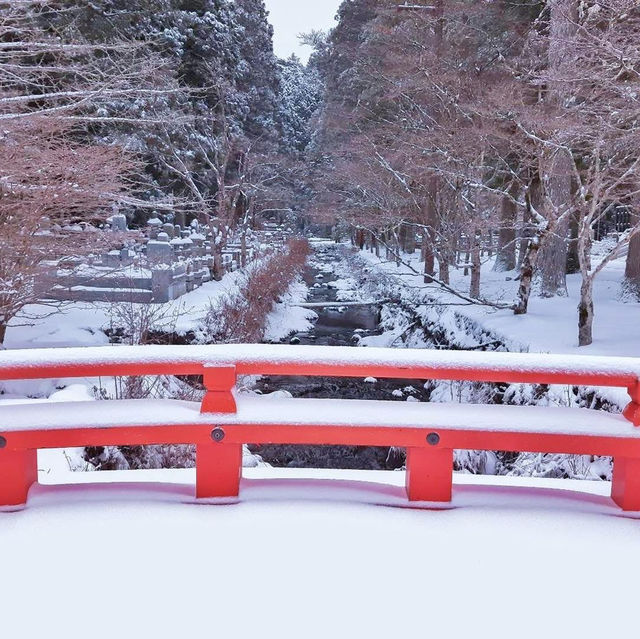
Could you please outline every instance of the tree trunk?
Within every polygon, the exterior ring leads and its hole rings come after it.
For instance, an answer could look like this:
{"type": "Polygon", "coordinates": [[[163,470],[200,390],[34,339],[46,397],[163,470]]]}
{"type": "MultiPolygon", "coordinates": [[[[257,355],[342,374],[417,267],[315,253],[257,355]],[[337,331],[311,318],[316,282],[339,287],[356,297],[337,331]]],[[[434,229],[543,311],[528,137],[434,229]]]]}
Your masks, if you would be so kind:
{"type": "Polygon", "coordinates": [[[465,277],[469,275],[469,269],[467,265],[470,264],[471,254],[470,249],[471,251],[471,241],[469,236],[464,238],[465,249],[464,256],[463,260],[465,265],[463,273],[465,277]]]}
{"type": "Polygon", "coordinates": [[[536,208],[541,207],[542,199],[542,186],[539,177],[536,175],[529,183],[527,191],[525,195],[526,205],[525,209],[523,213],[518,254],[518,261],[517,265],[518,269],[522,268],[523,262],[528,252],[530,239],[532,234],[531,225],[533,216],[531,208],[533,204],[536,208]]]}
{"type": "Polygon", "coordinates": [[[476,231],[472,248],[471,253],[472,268],[471,269],[470,296],[476,299],[480,297],[481,265],[481,241],[482,235],[480,231],[476,231]]]}
{"type": "Polygon", "coordinates": [[[540,248],[540,240],[538,236],[534,236],[528,242],[528,247],[520,269],[520,283],[514,314],[519,315],[527,314],[528,309],[528,305],[531,293],[534,272],[540,248]]]}
{"type": "Polygon", "coordinates": [[[569,236],[567,253],[566,272],[568,274],[574,274],[580,272],[579,254],[578,247],[579,242],[578,241],[579,228],[580,224],[579,217],[575,212],[571,216],[569,227],[569,236]]]}
{"type": "Polygon", "coordinates": [[[425,210],[425,228],[423,234],[423,241],[427,244],[423,244],[424,260],[424,283],[431,283],[435,274],[435,252],[437,209],[437,201],[439,186],[439,180],[437,176],[429,178],[428,193],[425,210]]]}
{"type": "Polygon", "coordinates": [[[378,239],[376,235],[372,233],[372,244],[373,250],[375,253],[376,257],[380,257],[380,252],[378,239]]]}
{"type": "Polygon", "coordinates": [[[520,236],[518,249],[517,268],[520,269],[522,265],[524,259],[527,253],[529,244],[530,234],[529,230],[526,228],[530,221],[529,216],[526,211],[523,220],[523,228],[520,236]]]}
{"type": "Polygon", "coordinates": [[[438,256],[439,273],[439,277],[440,281],[446,284],[450,284],[450,263],[449,256],[447,252],[443,252],[438,256]]]}
{"type": "Polygon", "coordinates": [[[488,257],[493,257],[494,248],[493,247],[493,231],[489,230],[486,237],[487,241],[486,248],[486,253],[488,257]]]}
{"type": "MultiPolygon", "coordinates": [[[[534,275],[540,251],[542,237],[540,233],[534,233],[531,237],[523,238],[523,243],[526,242],[526,249],[521,259],[520,272],[520,282],[516,304],[514,308],[514,314],[521,315],[528,313],[528,306],[531,294],[534,275]]],[[[526,197],[527,205],[525,213],[525,220],[530,220],[532,217],[531,207],[539,207],[542,195],[542,187],[539,178],[535,177],[530,183],[526,197]]],[[[528,230],[525,235],[530,236],[531,234],[528,230]]],[[[523,250],[522,245],[520,250],[523,250]]]]}
{"type": "Polygon", "coordinates": [[[3,346],[6,335],[7,328],[7,324],[4,322],[0,322],[0,349],[3,346]]]}
{"type": "MultiPolygon", "coordinates": [[[[541,282],[541,293],[542,297],[567,296],[566,279],[567,254],[570,217],[567,213],[571,205],[572,195],[572,159],[567,151],[560,149],[553,155],[549,172],[549,195],[556,219],[563,216],[556,226],[556,233],[548,235],[539,257],[541,282]]],[[[567,46],[576,32],[578,15],[578,0],[550,0],[549,64],[552,80],[549,87],[549,101],[561,109],[568,98],[567,83],[563,81],[564,76],[571,72],[572,58],[570,47],[567,46]]]]}
{"type": "Polygon", "coordinates": [[[408,254],[414,254],[416,250],[415,234],[415,230],[412,224],[403,224],[402,229],[403,246],[403,250],[408,254]]]}
{"type": "MultiPolygon", "coordinates": [[[[497,255],[493,270],[497,272],[504,272],[516,269],[516,228],[517,204],[509,197],[502,197],[501,205],[500,226],[497,255]]],[[[509,195],[514,199],[518,194],[517,185],[513,185],[509,190],[509,195]]]]}
{"type": "Polygon", "coordinates": [[[571,217],[568,213],[571,199],[571,159],[566,151],[557,151],[551,165],[551,177],[549,181],[549,197],[554,210],[552,216],[558,220],[553,233],[548,234],[539,256],[540,292],[542,297],[567,296],[566,275],[567,257],[569,226],[571,217]]]}
{"type": "MultiPolygon", "coordinates": [[[[636,299],[640,302],[640,233],[636,233],[632,238],[629,245],[628,254],[626,264],[625,275],[624,292],[636,299]]],[[[635,213],[632,217],[631,223],[633,228],[640,223],[640,213],[635,213]]]]}
{"type": "Polygon", "coordinates": [[[431,236],[431,231],[425,231],[423,234],[423,243],[422,250],[424,257],[424,283],[427,284],[432,283],[435,272],[435,258],[431,236]]]}
{"type": "Polygon", "coordinates": [[[215,281],[220,281],[224,275],[222,259],[223,239],[221,236],[221,231],[216,227],[212,225],[212,240],[213,262],[213,272],[212,274],[215,281]]]}
{"type": "Polygon", "coordinates": [[[581,287],[581,291],[580,300],[578,308],[579,316],[578,324],[579,340],[579,346],[587,346],[593,343],[593,323],[594,315],[593,292],[593,278],[588,277],[583,279],[581,287]]]}
{"type": "Polygon", "coordinates": [[[223,271],[222,256],[220,247],[216,246],[214,249],[213,264],[213,277],[215,281],[220,281],[224,275],[223,271]]]}
{"type": "Polygon", "coordinates": [[[244,227],[241,236],[241,264],[242,268],[245,268],[247,264],[247,251],[246,230],[244,227]]]}

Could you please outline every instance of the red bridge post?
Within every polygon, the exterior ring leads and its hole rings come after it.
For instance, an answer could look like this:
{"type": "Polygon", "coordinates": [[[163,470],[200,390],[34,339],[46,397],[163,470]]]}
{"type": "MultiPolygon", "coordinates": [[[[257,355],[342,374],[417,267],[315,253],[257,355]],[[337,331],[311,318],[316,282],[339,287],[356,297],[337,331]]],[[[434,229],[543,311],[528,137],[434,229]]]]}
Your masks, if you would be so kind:
{"type": "MultiPolygon", "coordinates": [[[[238,497],[242,470],[242,444],[224,444],[225,433],[222,428],[214,428],[211,434],[211,443],[196,445],[196,495],[197,499],[216,498],[233,498],[238,497]]],[[[204,375],[204,384],[207,391],[201,406],[201,413],[234,413],[238,411],[233,391],[237,382],[236,366],[205,366],[204,375]]]]}
{"type": "Polygon", "coordinates": [[[235,366],[204,366],[203,382],[207,392],[203,400],[201,408],[201,413],[233,413],[237,412],[237,408],[233,390],[235,387],[237,378],[235,366]]]}
{"type": "Polygon", "coordinates": [[[612,489],[611,496],[613,501],[625,511],[640,511],[640,459],[634,458],[615,457],[613,467],[612,489]]]}
{"type": "Polygon", "coordinates": [[[640,379],[633,386],[629,387],[628,391],[631,398],[631,402],[625,409],[623,414],[626,419],[630,421],[636,426],[640,426],[640,379]]]}
{"type": "Polygon", "coordinates": [[[0,507],[10,507],[26,505],[29,490],[32,485],[37,482],[37,450],[9,450],[4,446],[0,451],[0,507]]]}
{"type": "Polygon", "coordinates": [[[452,498],[453,450],[444,448],[436,448],[434,444],[429,448],[408,448],[406,466],[406,488],[409,501],[436,502],[450,502],[452,498]]]}
{"type": "Polygon", "coordinates": [[[215,429],[212,434],[212,443],[198,444],[196,448],[196,495],[197,499],[216,498],[238,498],[242,468],[242,444],[225,444],[221,442],[224,437],[223,429],[215,429]],[[216,441],[216,432],[220,440],[216,441]]]}

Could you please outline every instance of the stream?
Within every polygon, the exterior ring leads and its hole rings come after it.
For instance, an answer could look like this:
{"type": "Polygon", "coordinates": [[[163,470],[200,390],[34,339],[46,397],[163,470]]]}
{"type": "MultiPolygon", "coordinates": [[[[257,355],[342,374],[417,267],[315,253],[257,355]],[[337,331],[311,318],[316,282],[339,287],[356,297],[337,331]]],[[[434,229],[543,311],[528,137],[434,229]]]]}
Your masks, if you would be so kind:
{"type": "MultiPolygon", "coordinates": [[[[419,316],[404,304],[387,301],[381,306],[339,306],[345,297],[338,295],[338,289],[346,291],[346,298],[379,294],[387,290],[386,298],[395,295],[385,282],[369,272],[367,263],[353,259],[343,246],[328,243],[317,245],[304,275],[309,291],[307,298],[308,303],[334,303],[333,307],[317,308],[317,317],[309,331],[290,335],[283,343],[363,348],[362,339],[383,335],[383,327],[399,336],[395,339],[386,332],[381,342],[388,347],[397,343],[399,347],[497,350],[505,348],[493,334],[461,317],[443,321],[440,312],[419,316]],[[413,331],[401,332],[406,325],[413,331]]],[[[589,388],[565,388],[542,385],[477,384],[406,380],[264,376],[255,382],[252,389],[260,394],[285,393],[293,397],[435,402],[463,401],[467,403],[529,405],[540,403],[547,405],[568,405],[619,412],[619,407],[589,388]]],[[[476,474],[516,475],[581,479],[611,479],[611,459],[549,454],[464,451],[456,451],[455,469],[476,474]]],[[[384,470],[403,468],[405,459],[404,449],[370,447],[281,445],[249,445],[250,450],[272,466],[282,467],[384,470]]],[[[105,449],[88,449],[85,459],[100,469],[187,467],[195,463],[194,450],[189,447],[120,447],[116,454],[105,455],[105,449]]],[[[192,343],[196,336],[159,333],[152,337],[159,343],[192,343]]],[[[110,336],[115,343],[121,339],[119,332],[110,336]]]]}
{"type": "MultiPolygon", "coordinates": [[[[419,380],[380,380],[366,379],[265,376],[258,381],[255,388],[257,392],[266,394],[285,390],[294,397],[385,400],[398,401],[428,401],[430,395],[419,380]]],[[[263,445],[249,448],[273,466],[363,469],[393,469],[402,467],[404,463],[404,451],[386,448],[334,446],[287,446],[263,445]]],[[[360,339],[368,336],[380,334],[380,308],[375,306],[346,306],[314,309],[319,315],[310,331],[289,336],[287,342],[293,344],[343,346],[357,347],[360,339]]],[[[332,272],[331,265],[342,259],[337,246],[332,245],[322,245],[316,248],[314,258],[307,267],[304,278],[309,288],[308,303],[336,303],[338,290],[330,285],[340,278],[332,272]]]]}

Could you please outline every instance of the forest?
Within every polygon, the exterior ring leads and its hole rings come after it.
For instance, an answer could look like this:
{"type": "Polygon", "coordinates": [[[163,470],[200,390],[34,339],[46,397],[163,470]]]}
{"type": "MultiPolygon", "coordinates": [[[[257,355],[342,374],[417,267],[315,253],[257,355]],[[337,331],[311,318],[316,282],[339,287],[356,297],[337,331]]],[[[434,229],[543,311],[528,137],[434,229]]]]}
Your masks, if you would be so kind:
{"type": "Polygon", "coordinates": [[[278,60],[273,51],[273,32],[263,0],[99,0],[93,1],[17,0],[0,4],[1,233],[4,244],[0,261],[0,332],[34,297],[33,277],[43,258],[91,252],[111,238],[70,232],[78,223],[98,227],[114,211],[125,214],[134,228],[158,213],[169,219],[197,219],[218,234],[222,228],[256,229],[266,219],[284,219],[301,232],[316,224],[398,262],[419,250],[425,279],[469,303],[527,313],[530,296],[567,296],[566,275],[579,273],[581,283],[576,322],[580,345],[593,342],[594,281],[611,261],[628,256],[620,296],[635,302],[640,294],[640,220],[638,216],[640,124],[639,118],[640,14],[634,0],[583,1],[567,0],[397,2],[393,0],[344,0],[330,32],[312,31],[300,37],[314,50],[307,65],[295,57],[278,60]],[[514,300],[496,300],[483,287],[482,267],[489,256],[495,272],[515,272],[520,285],[514,300]],[[451,271],[462,265],[471,274],[466,288],[451,285],[451,271]],[[592,243],[607,237],[606,246],[592,260],[592,243]]]}
{"type": "Polygon", "coordinates": [[[311,210],[339,210],[360,244],[382,245],[400,260],[399,251],[415,252],[415,237],[420,236],[425,279],[449,287],[451,270],[458,267],[463,255],[470,264],[470,285],[463,298],[482,304],[500,304],[483,294],[481,268],[484,254],[496,251],[494,271],[518,270],[519,290],[511,305],[515,314],[526,314],[531,293],[546,297],[566,295],[566,274],[580,273],[581,289],[577,320],[580,345],[589,345],[593,339],[593,281],[609,262],[628,254],[623,294],[638,300],[640,245],[638,213],[640,16],[637,4],[631,1],[591,2],[552,0],[548,2],[442,2],[397,4],[371,1],[343,2],[338,25],[324,42],[320,37],[313,60],[323,74],[326,89],[313,166],[325,188],[311,210]],[[600,259],[591,261],[593,242],[613,232],[615,236],[600,259]]]}

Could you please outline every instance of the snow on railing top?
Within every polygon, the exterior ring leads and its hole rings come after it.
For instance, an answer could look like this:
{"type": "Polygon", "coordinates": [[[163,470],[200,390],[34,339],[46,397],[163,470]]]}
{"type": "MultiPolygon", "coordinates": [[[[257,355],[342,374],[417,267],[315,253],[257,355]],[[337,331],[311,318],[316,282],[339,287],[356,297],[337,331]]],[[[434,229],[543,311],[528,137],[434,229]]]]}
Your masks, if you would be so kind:
{"type": "Polygon", "coordinates": [[[90,348],[3,351],[0,355],[0,380],[135,375],[202,375],[205,391],[201,405],[173,400],[121,400],[97,404],[93,402],[8,405],[0,408],[0,454],[7,463],[0,463],[0,507],[25,504],[29,488],[37,476],[36,449],[47,448],[191,443],[196,445],[196,495],[200,498],[238,498],[243,446],[246,442],[275,444],[389,446],[407,449],[407,493],[409,501],[450,502],[454,449],[557,452],[610,456],[615,458],[611,497],[625,510],[640,510],[640,432],[633,426],[640,426],[640,359],[533,354],[275,345],[219,345],[215,346],[117,346],[90,348]],[[597,385],[626,387],[632,399],[622,416],[579,408],[488,406],[338,400],[257,398],[234,392],[238,374],[262,374],[464,380],[597,385]]]}
{"type": "Polygon", "coordinates": [[[552,383],[637,388],[640,380],[640,358],[464,351],[275,345],[214,345],[210,346],[115,346],[84,348],[7,350],[0,352],[0,380],[90,377],[105,375],[201,374],[209,367],[234,366],[237,374],[269,374],[349,377],[370,376],[385,378],[445,379],[493,382],[552,383]]]}

